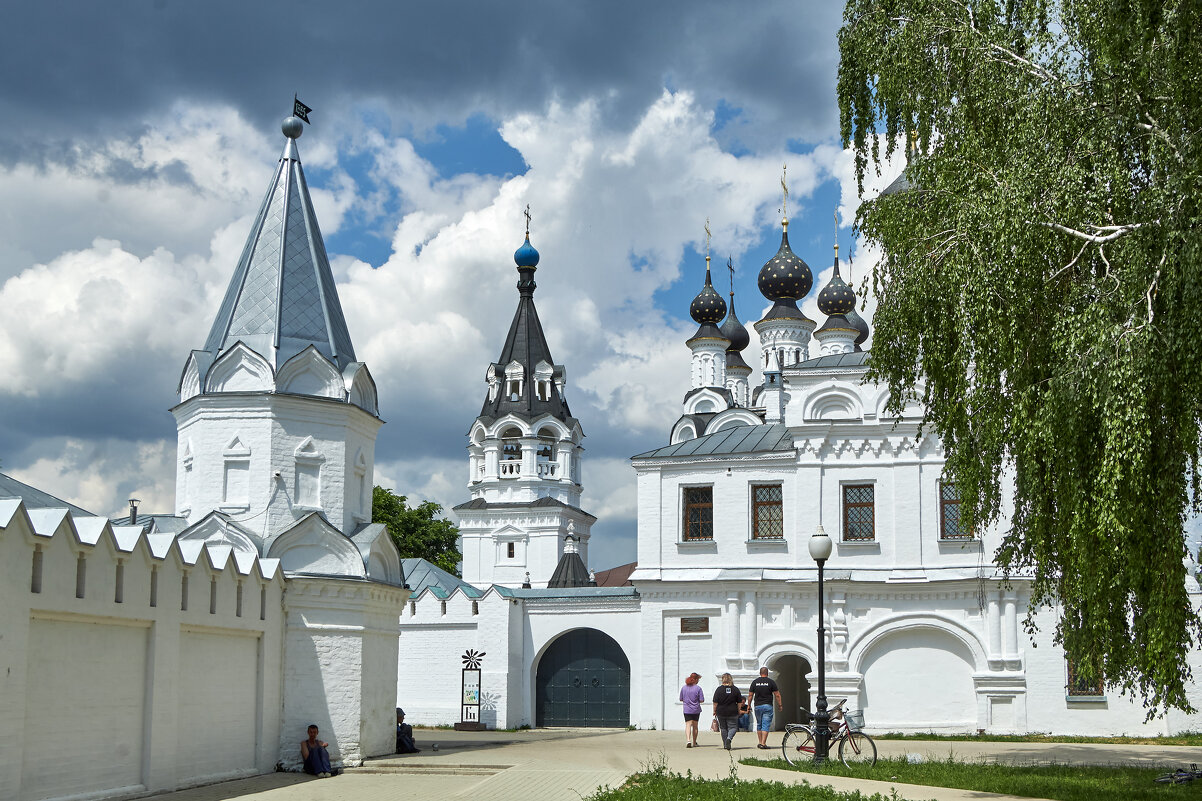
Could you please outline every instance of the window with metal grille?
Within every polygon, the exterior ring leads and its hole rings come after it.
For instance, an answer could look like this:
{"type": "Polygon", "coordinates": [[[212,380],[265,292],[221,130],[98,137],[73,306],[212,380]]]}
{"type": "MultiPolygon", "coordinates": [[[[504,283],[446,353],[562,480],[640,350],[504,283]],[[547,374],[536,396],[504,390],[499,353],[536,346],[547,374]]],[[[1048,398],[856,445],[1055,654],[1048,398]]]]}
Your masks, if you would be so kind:
{"type": "Polygon", "coordinates": [[[1099,698],[1105,695],[1104,687],[1101,678],[1091,682],[1085,680],[1079,675],[1077,666],[1073,659],[1066,657],[1066,671],[1067,675],[1066,696],[1070,698],[1099,698]]]}
{"type": "Polygon", "coordinates": [[[781,485],[753,485],[751,489],[752,493],[752,539],[783,539],[783,494],[781,485]]]}
{"type": "Polygon", "coordinates": [[[960,500],[957,487],[954,483],[944,483],[940,482],[940,538],[946,540],[964,540],[973,539],[973,533],[962,525],[960,500]]]}
{"type": "Polygon", "coordinates": [[[875,537],[874,486],[869,484],[866,485],[843,485],[843,541],[873,541],[875,537]]]}
{"type": "Polygon", "coordinates": [[[712,487],[685,487],[683,491],[683,517],[682,536],[685,541],[713,540],[713,510],[712,487]]]}

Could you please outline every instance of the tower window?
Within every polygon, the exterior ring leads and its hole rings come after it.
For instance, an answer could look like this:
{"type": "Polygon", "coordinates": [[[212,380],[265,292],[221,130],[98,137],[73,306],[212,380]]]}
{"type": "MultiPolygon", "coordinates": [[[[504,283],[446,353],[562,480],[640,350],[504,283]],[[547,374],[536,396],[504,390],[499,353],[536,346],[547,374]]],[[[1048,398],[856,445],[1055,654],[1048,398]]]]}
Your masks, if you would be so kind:
{"type": "Polygon", "coordinates": [[[874,485],[843,485],[843,541],[873,541],[875,537],[874,485]]]}
{"type": "Polygon", "coordinates": [[[684,541],[704,541],[713,539],[713,508],[712,487],[683,487],[683,513],[682,536],[684,541]]]}
{"type": "Polygon", "coordinates": [[[226,460],[224,468],[223,495],[223,502],[228,505],[243,505],[249,503],[249,482],[250,464],[249,460],[226,460]]]}

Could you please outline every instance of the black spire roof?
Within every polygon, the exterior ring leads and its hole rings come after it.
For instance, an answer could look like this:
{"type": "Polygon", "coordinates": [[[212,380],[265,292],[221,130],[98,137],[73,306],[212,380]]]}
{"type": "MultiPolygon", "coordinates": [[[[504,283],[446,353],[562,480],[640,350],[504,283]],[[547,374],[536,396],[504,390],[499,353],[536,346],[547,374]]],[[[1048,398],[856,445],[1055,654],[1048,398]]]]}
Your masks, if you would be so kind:
{"type": "Polygon", "coordinates": [[[515,254],[519,275],[519,303],[498,361],[490,367],[499,386],[494,398],[486,397],[480,416],[495,419],[510,413],[529,420],[548,413],[564,422],[572,419],[566,400],[560,394],[556,381],[562,381],[564,371],[562,365],[555,364],[549,350],[533,299],[536,286],[534,276],[539,258],[537,251],[530,245],[528,233],[525,243],[515,254]],[[506,378],[506,368],[516,361],[522,368],[520,392],[508,392],[512,388],[506,378]],[[552,372],[542,395],[535,370],[541,362],[550,365],[552,372]]]}
{"type": "Polygon", "coordinates": [[[568,532],[564,539],[564,546],[562,555],[548,583],[548,588],[568,588],[589,586],[591,582],[588,570],[579,554],[578,547],[579,538],[574,534],[574,523],[569,523],[568,532]]]}

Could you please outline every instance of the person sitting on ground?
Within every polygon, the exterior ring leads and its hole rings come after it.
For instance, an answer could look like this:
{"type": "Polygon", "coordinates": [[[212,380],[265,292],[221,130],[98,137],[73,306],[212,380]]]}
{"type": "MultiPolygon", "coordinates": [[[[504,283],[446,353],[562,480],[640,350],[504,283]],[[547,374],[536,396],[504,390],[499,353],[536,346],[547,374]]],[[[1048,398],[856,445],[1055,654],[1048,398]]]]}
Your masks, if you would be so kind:
{"type": "Polygon", "coordinates": [[[332,775],[332,771],[328,751],[328,743],[318,739],[319,728],[314,724],[310,724],[307,729],[308,739],[301,741],[300,747],[302,759],[304,764],[304,772],[322,778],[327,778],[332,775]]]}
{"type": "Polygon", "coordinates": [[[396,753],[414,753],[422,751],[416,746],[411,725],[405,724],[405,714],[402,708],[396,707],[397,722],[396,745],[396,753]]]}

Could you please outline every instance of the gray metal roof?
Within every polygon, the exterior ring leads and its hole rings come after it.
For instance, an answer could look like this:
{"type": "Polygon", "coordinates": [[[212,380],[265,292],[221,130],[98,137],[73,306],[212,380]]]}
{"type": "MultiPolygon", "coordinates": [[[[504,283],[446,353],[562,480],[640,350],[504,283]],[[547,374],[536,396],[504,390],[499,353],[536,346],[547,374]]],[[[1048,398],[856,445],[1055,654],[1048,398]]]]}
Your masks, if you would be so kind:
{"type": "Polygon", "coordinates": [[[714,456],[741,453],[787,452],[793,450],[793,441],[785,424],[775,423],[762,425],[742,425],[725,428],[713,433],[636,455],[632,459],[652,459],[674,457],[714,456]]]}
{"type": "Polygon", "coordinates": [[[493,585],[496,592],[503,597],[521,599],[597,598],[606,597],[638,597],[638,593],[634,586],[610,587],[596,587],[592,586],[584,587],[558,588],[511,588],[498,585],[493,585]]]}
{"type": "Polygon", "coordinates": [[[529,502],[489,502],[480,497],[453,507],[453,511],[458,511],[478,509],[484,510],[524,509],[546,507],[561,507],[578,513],[589,520],[595,521],[597,518],[581,509],[554,498],[544,496],[529,502]]]}
{"type": "Polygon", "coordinates": [[[855,367],[865,365],[869,355],[870,351],[857,351],[846,353],[824,356],[807,360],[785,369],[790,371],[800,369],[805,370],[838,367],[855,367]]]}
{"type": "Polygon", "coordinates": [[[24,483],[6,474],[0,473],[0,499],[21,499],[27,509],[66,509],[73,515],[96,517],[92,513],[24,483]]]}
{"type": "Polygon", "coordinates": [[[311,344],[343,369],[356,360],[294,140],[288,140],[203,349],[215,355],[240,341],[264,357],[276,368],[311,344]]]}
{"type": "Polygon", "coordinates": [[[406,584],[412,589],[412,596],[415,597],[429,587],[438,598],[447,598],[457,589],[461,589],[468,597],[477,598],[483,594],[480,590],[457,577],[439,568],[425,559],[417,558],[401,559],[406,584]]]}

